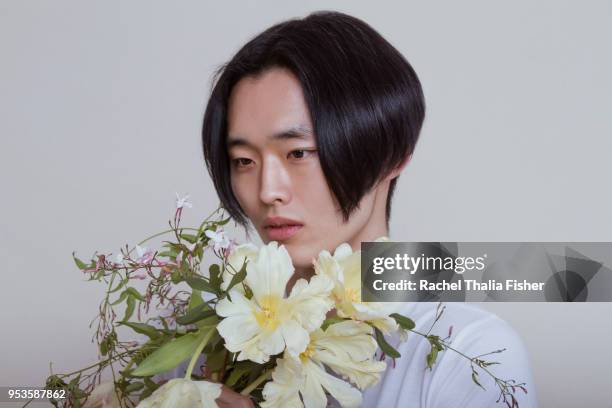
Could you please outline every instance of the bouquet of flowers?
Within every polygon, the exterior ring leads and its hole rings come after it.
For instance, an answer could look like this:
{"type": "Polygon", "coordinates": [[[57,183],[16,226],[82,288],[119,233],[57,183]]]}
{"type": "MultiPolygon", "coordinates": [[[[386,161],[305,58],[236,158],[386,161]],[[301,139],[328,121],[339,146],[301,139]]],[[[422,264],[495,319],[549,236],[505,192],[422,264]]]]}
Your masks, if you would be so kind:
{"type": "MultiPolygon", "coordinates": [[[[526,392],[523,384],[497,378],[486,368],[495,363],[461,353],[450,346],[451,327],[446,338],[418,331],[410,318],[394,312],[394,303],[365,303],[360,300],[360,252],[353,252],[349,244],[342,244],[332,253],[323,250],[314,262],[314,274],[309,281],[299,278],[287,293],[287,284],[295,271],[287,250],[275,241],[259,248],[250,243],[240,245],[226,236],[223,227],[229,220],[219,208],[196,228],[180,226],[182,210],[193,205],[177,194],[176,210],[168,230],[148,238],[131,249],[127,246],[117,254],[95,254],[88,264],[72,255],[78,267],[92,280],[105,282],[107,287],[96,318],[91,322],[96,328],[93,340],[98,346],[100,361],[73,373],[49,375],[45,388],[66,391],[66,400],[50,400],[55,407],[216,407],[222,384],[241,394],[249,396],[260,407],[326,407],[329,394],[343,407],[361,406],[362,390],[376,383],[387,366],[386,358],[396,359],[401,355],[384,337],[397,331],[404,340],[409,333],[426,337],[431,347],[425,361],[430,370],[441,351],[454,349],[470,361],[473,382],[479,386],[479,370],[493,376],[500,391],[500,401],[511,407],[518,406],[514,394],[518,388],[526,392]],[[162,382],[155,377],[187,362],[185,377],[162,382]],[[163,241],[162,250],[154,251],[143,246],[147,240],[169,234],[173,239],[163,241]],[[119,333],[128,329],[136,333],[142,341],[122,340],[119,333]],[[111,370],[113,380],[100,383],[103,371],[111,370]],[[193,370],[203,354],[204,370],[193,370]],[[212,261],[205,272],[201,272],[203,261],[212,261]]],[[[436,322],[445,308],[438,305],[436,322]]]]}

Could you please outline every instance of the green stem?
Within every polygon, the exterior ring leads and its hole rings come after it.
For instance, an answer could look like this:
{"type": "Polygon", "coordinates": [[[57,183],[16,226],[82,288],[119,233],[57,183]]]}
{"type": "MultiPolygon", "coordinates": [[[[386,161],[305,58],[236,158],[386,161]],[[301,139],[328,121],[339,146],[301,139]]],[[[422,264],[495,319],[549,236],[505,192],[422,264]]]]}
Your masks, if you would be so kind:
{"type": "MultiPolygon", "coordinates": [[[[138,245],[141,245],[150,240],[157,237],[162,235],[168,233],[175,231],[175,229],[169,229],[153,235],[149,237],[138,243],[138,245]]],[[[178,229],[182,230],[186,230],[199,231],[199,230],[195,228],[181,227],[178,229]]]]}
{"type": "Polygon", "coordinates": [[[113,357],[108,359],[102,360],[96,363],[90,365],[84,368],[70,373],[64,374],[55,374],[62,377],[66,377],[71,376],[75,374],[80,373],[87,370],[107,363],[116,358],[126,354],[128,354],[132,351],[126,351],[121,353],[117,354],[113,357]]]}
{"type": "Polygon", "coordinates": [[[207,344],[215,330],[213,328],[209,328],[209,330],[203,337],[201,342],[196,349],[191,359],[189,364],[184,378],[187,380],[191,379],[192,372],[196,363],[198,358],[202,352],[206,344],[207,344]]]}
{"type": "Polygon", "coordinates": [[[273,370],[269,369],[265,371],[262,374],[250,384],[241,391],[240,394],[243,395],[247,396],[263,382],[268,379],[272,371],[273,370]]]}

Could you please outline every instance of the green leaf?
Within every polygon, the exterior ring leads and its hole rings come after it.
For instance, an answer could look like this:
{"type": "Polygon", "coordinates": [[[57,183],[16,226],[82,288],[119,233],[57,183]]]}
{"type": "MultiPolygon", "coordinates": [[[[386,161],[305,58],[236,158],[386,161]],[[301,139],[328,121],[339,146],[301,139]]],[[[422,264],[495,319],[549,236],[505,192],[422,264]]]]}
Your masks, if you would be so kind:
{"type": "Polygon", "coordinates": [[[82,270],[88,268],[88,265],[87,265],[82,261],[74,255],[75,253],[74,251],[73,254],[73,258],[77,267],[82,270]]]}
{"type": "Polygon", "coordinates": [[[220,268],[218,264],[212,264],[209,268],[209,279],[211,286],[218,290],[220,290],[220,288],[222,281],[220,268]]]}
{"type": "Polygon", "coordinates": [[[436,348],[438,351],[442,351],[444,348],[440,342],[440,337],[436,335],[428,335],[427,338],[432,346],[436,348]]]}
{"type": "Polygon", "coordinates": [[[234,386],[241,378],[247,375],[256,368],[257,368],[258,364],[251,361],[242,361],[235,364],[225,384],[230,387],[234,386]]]}
{"type": "Polygon", "coordinates": [[[108,343],[105,338],[99,345],[100,353],[102,356],[106,356],[108,352],[108,343]]]}
{"type": "Polygon", "coordinates": [[[216,315],[215,311],[210,308],[207,303],[202,303],[204,304],[199,305],[184,315],[176,318],[176,322],[182,325],[187,325],[195,323],[199,321],[208,317],[216,315]]]}
{"type": "Polygon", "coordinates": [[[409,318],[404,316],[397,313],[394,313],[390,315],[390,316],[395,319],[395,320],[400,327],[406,330],[411,330],[415,328],[415,322],[409,318]]]}
{"type": "Polygon", "coordinates": [[[435,362],[437,358],[438,353],[438,349],[434,346],[435,347],[432,347],[430,352],[426,357],[426,362],[429,369],[431,370],[433,365],[435,362]]]}
{"type": "Polygon", "coordinates": [[[144,388],[144,384],[141,382],[135,382],[130,384],[125,388],[125,392],[129,394],[129,393],[137,391],[143,388],[144,388]]]}
{"type": "Polygon", "coordinates": [[[218,225],[224,225],[228,223],[230,221],[231,217],[229,217],[216,223],[218,225]]]}
{"type": "Polygon", "coordinates": [[[152,339],[156,339],[161,335],[159,331],[153,326],[143,323],[130,322],[122,321],[117,323],[117,324],[126,326],[132,329],[137,333],[143,334],[147,336],[152,339]]]}
{"type": "Polygon", "coordinates": [[[215,294],[217,293],[215,289],[208,282],[202,278],[198,277],[189,277],[185,279],[186,283],[192,288],[198,290],[207,292],[215,294]]]}
{"type": "Polygon", "coordinates": [[[393,358],[397,358],[401,357],[401,354],[390,345],[389,345],[385,339],[383,334],[379,329],[375,328],[374,327],[375,334],[375,338],[379,346],[384,353],[389,356],[393,358]]]}
{"type": "Polygon", "coordinates": [[[473,371],[472,374],[472,379],[474,382],[476,384],[482,388],[484,390],[486,390],[481,384],[478,380],[477,377],[477,373],[473,371]]]}
{"type": "Polygon", "coordinates": [[[171,280],[173,284],[177,284],[181,282],[182,280],[182,278],[180,272],[177,270],[176,270],[171,273],[171,280]]]}
{"type": "Polygon", "coordinates": [[[130,295],[131,296],[137,299],[142,302],[146,301],[145,300],[144,296],[141,295],[136,289],[132,287],[128,287],[126,290],[130,295]]]}
{"type": "Polygon", "coordinates": [[[334,317],[326,318],[321,327],[321,329],[325,331],[329,326],[343,321],[347,319],[345,319],[337,316],[332,316],[334,317]]]}
{"type": "Polygon", "coordinates": [[[124,321],[128,321],[131,317],[132,316],[135,309],[135,299],[131,295],[127,297],[127,306],[125,312],[125,314],[122,320],[124,321]]]}
{"type": "Polygon", "coordinates": [[[194,309],[196,307],[204,303],[204,301],[201,295],[200,291],[194,289],[191,294],[187,310],[190,311],[194,309]]]}
{"type": "Polygon", "coordinates": [[[197,240],[197,239],[196,235],[184,233],[183,233],[179,235],[181,238],[187,241],[191,244],[195,243],[197,240]]]}
{"type": "Polygon", "coordinates": [[[198,346],[211,330],[216,330],[216,327],[209,327],[182,336],[165,344],[151,354],[143,361],[139,365],[132,373],[133,376],[144,377],[159,374],[174,368],[187,359],[191,357],[196,350],[198,346]]]}
{"type": "Polygon", "coordinates": [[[247,274],[246,269],[247,262],[245,262],[240,270],[240,271],[234,274],[227,289],[227,293],[228,292],[236,285],[240,283],[245,279],[247,274]]]}
{"type": "Polygon", "coordinates": [[[128,297],[128,293],[126,289],[125,291],[122,292],[117,300],[109,304],[112,306],[114,306],[122,302],[128,297]]]}
{"type": "Polygon", "coordinates": [[[141,401],[152,394],[155,390],[161,386],[161,385],[154,382],[148,377],[145,377],[144,380],[145,389],[139,396],[139,400],[141,401]]]}
{"type": "Polygon", "coordinates": [[[129,279],[127,278],[123,279],[119,282],[115,288],[110,290],[108,293],[112,293],[116,292],[124,286],[129,282],[129,279]]]}

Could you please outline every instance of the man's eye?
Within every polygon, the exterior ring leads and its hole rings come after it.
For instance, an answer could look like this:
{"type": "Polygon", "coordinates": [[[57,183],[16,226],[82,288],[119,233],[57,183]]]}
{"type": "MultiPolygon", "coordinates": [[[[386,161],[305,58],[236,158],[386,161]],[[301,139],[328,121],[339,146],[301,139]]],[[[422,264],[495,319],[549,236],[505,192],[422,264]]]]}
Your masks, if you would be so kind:
{"type": "Polygon", "coordinates": [[[297,149],[290,152],[289,155],[290,156],[294,158],[299,159],[306,157],[308,157],[313,154],[316,153],[316,150],[297,149]]]}
{"type": "Polygon", "coordinates": [[[252,160],[247,158],[239,158],[233,160],[235,167],[242,168],[249,166],[252,162],[252,160]]]}

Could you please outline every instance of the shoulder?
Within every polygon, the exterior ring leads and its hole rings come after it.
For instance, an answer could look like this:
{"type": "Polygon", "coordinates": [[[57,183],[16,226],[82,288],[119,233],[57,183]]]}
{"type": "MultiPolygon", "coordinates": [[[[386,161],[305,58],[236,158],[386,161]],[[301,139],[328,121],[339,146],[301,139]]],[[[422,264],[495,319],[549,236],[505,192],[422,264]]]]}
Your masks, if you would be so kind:
{"type": "MultiPolygon", "coordinates": [[[[507,380],[513,379],[518,383],[525,383],[529,394],[517,389],[516,395],[520,408],[530,408],[537,407],[535,391],[528,353],[524,343],[520,336],[512,326],[496,315],[474,304],[451,302],[444,304],[441,317],[435,321],[440,311],[437,303],[406,303],[401,306],[399,312],[415,321],[417,331],[427,334],[432,326],[431,333],[443,339],[450,335],[449,339],[451,347],[469,357],[474,357],[486,354],[482,359],[486,361],[500,363],[486,367],[489,372],[500,379],[507,380]],[[487,354],[498,350],[504,351],[487,354]]],[[[413,398],[417,393],[421,407],[435,408],[452,406],[469,408],[505,406],[496,402],[500,396],[500,390],[495,381],[484,369],[474,366],[484,390],[476,385],[472,380],[472,370],[470,360],[452,350],[446,350],[439,355],[431,370],[427,368],[426,357],[430,350],[429,340],[411,332],[407,341],[399,344],[399,339],[391,339],[403,356],[396,363],[397,370],[392,368],[388,369],[383,381],[398,382],[411,388],[412,396],[406,395],[400,399],[413,398]]]]}

